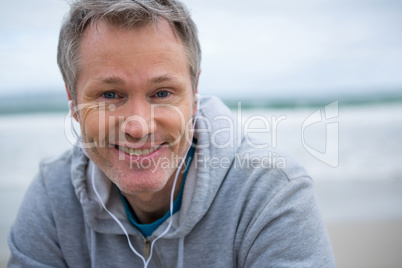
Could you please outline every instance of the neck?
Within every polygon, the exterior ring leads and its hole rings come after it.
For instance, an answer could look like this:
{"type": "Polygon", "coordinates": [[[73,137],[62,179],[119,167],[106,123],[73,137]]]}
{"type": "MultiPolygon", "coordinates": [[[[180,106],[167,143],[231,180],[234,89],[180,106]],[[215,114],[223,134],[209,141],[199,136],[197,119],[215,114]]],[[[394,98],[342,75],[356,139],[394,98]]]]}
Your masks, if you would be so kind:
{"type": "MultiPolygon", "coordinates": [[[[170,204],[171,192],[176,174],[177,169],[169,179],[166,185],[161,191],[156,192],[138,193],[140,194],[131,195],[124,193],[123,194],[127,200],[134,212],[138,222],[141,224],[148,224],[153,222],[163,217],[170,209],[170,204]]],[[[182,169],[179,173],[174,191],[174,201],[178,195],[180,191],[181,186],[183,182],[185,165],[183,165],[182,169]]]]}

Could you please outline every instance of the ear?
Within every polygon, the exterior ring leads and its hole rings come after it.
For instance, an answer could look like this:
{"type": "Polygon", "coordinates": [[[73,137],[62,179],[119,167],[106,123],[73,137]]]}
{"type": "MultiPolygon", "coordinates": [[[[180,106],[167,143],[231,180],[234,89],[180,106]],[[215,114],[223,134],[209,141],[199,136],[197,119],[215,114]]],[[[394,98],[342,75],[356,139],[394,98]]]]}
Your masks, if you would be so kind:
{"type": "Polygon", "coordinates": [[[77,114],[75,110],[75,106],[74,102],[71,97],[70,90],[68,88],[67,84],[65,84],[65,88],[67,93],[68,101],[72,103],[71,107],[69,104],[69,108],[71,112],[71,114],[77,122],[79,122],[77,114]]]}
{"type": "Polygon", "coordinates": [[[198,74],[196,85],[196,87],[194,95],[194,100],[193,115],[193,117],[199,108],[198,106],[199,102],[197,95],[198,95],[198,90],[199,78],[201,73],[201,69],[198,74]]]}

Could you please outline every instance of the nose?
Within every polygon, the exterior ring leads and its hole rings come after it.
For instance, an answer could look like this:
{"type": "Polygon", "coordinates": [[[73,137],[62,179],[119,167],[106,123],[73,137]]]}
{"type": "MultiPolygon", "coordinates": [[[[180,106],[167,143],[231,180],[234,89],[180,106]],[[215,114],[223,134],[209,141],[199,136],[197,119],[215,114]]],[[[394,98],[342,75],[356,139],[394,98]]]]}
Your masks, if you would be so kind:
{"type": "Polygon", "coordinates": [[[155,131],[155,126],[152,113],[151,106],[146,100],[134,100],[127,103],[127,112],[124,118],[124,122],[121,123],[120,128],[121,132],[125,134],[126,139],[130,142],[130,139],[136,141],[140,139],[146,138],[155,131]]]}

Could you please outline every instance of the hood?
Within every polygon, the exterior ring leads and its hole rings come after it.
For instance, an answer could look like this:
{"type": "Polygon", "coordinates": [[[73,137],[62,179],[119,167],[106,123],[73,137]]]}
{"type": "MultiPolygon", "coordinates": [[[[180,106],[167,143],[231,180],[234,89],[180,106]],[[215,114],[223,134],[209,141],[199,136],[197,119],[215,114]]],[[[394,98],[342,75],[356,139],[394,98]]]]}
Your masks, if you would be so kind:
{"type": "MultiPolygon", "coordinates": [[[[202,218],[208,210],[214,199],[231,166],[241,138],[236,136],[238,126],[229,109],[217,97],[203,97],[200,101],[200,106],[196,116],[197,120],[194,135],[197,139],[197,148],[186,179],[180,211],[174,214],[171,228],[164,238],[179,238],[187,235],[202,218]],[[211,159],[225,159],[224,165],[217,167],[219,165],[211,165],[211,159]]],[[[114,234],[123,234],[121,229],[103,208],[93,189],[91,179],[93,169],[94,171],[96,188],[108,210],[112,212],[122,223],[127,230],[129,234],[141,234],[131,224],[128,219],[117,188],[103,173],[97,166],[93,167],[94,163],[86,156],[80,147],[75,147],[73,151],[72,166],[72,182],[77,196],[83,208],[84,215],[91,228],[98,232],[114,234]]],[[[167,220],[153,233],[152,237],[158,236],[167,228],[168,222],[167,220]]]]}

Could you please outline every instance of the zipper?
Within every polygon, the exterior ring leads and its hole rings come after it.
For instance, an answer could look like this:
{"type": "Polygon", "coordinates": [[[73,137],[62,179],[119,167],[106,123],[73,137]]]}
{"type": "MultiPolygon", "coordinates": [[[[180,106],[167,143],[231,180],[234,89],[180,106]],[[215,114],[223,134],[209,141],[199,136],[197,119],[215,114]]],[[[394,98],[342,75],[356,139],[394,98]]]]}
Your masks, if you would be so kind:
{"type": "MultiPolygon", "coordinates": [[[[151,245],[153,240],[150,238],[145,238],[143,239],[144,247],[144,254],[143,256],[146,261],[148,261],[150,255],[151,245]]],[[[156,253],[154,249],[152,257],[152,262],[154,262],[157,266],[158,267],[163,267],[158,256],[157,251],[156,253]]]]}
{"type": "Polygon", "coordinates": [[[144,256],[145,260],[148,260],[150,254],[151,240],[147,238],[145,239],[144,240],[144,256]]]}

